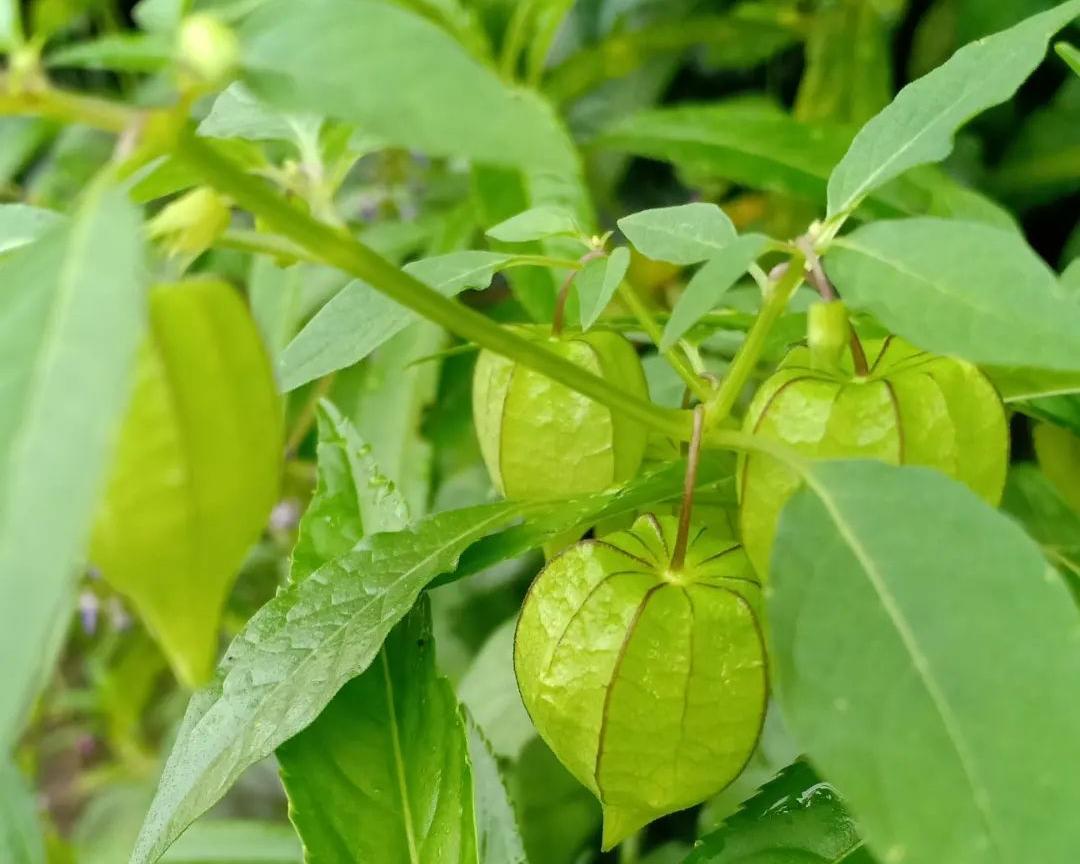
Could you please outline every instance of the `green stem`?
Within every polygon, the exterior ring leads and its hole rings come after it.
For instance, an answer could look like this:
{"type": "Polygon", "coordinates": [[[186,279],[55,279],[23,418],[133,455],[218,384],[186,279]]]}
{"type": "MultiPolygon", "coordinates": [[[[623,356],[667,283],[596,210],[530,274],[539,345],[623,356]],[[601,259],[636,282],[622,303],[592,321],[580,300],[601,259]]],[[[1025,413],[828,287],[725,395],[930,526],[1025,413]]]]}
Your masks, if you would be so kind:
{"type": "Polygon", "coordinates": [[[443,295],[398,268],[344,232],[331,228],[292,207],[261,181],[246,174],[242,168],[188,131],[181,135],[175,154],[196,169],[207,181],[271,227],[323,261],[362,280],[400,304],[461,337],[517,361],[639,423],[684,440],[690,436],[690,417],[684,412],[663,408],[630,394],[565,359],[495,323],[479,313],[443,295]]]}
{"type": "MultiPolygon", "coordinates": [[[[625,279],[619,286],[619,294],[652,342],[659,347],[662,339],[662,331],[650,312],[633,287],[625,279]]],[[[683,380],[692,393],[702,402],[706,402],[714,396],[712,390],[683,357],[672,348],[660,353],[683,380]]]]}
{"type": "Polygon", "coordinates": [[[689,449],[676,541],[669,565],[672,572],[681,572],[684,567],[693,507],[704,424],[704,407],[699,405],[695,410],[692,436],[689,449]]]}
{"type": "Polygon", "coordinates": [[[508,81],[516,81],[518,63],[526,38],[527,30],[533,16],[534,0],[519,0],[504,34],[504,41],[500,61],[501,72],[508,81]]]}
{"type": "Polygon", "coordinates": [[[70,93],[52,88],[44,81],[35,81],[32,85],[14,88],[9,76],[0,73],[0,115],[39,116],[67,123],[76,123],[118,134],[134,126],[143,115],[141,111],[116,102],[70,93]]]}
{"type": "Polygon", "coordinates": [[[796,253],[789,261],[785,273],[775,284],[763,307],[731,365],[718,391],[707,407],[706,426],[711,429],[725,420],[729,415],[750,376],[757,366],[769,333],[786,308],[791,297],[804,279],[806,261],[802,253],[796,253]]]}
{"type": "Polygon", "coordinates": [[[215,242],[215,246],[255,254],[262,254],[280,258],[286,258],[318,263],[318,258],[307,251],[279,236],[257,231],[234,229],[225,231],[215,242]]]}

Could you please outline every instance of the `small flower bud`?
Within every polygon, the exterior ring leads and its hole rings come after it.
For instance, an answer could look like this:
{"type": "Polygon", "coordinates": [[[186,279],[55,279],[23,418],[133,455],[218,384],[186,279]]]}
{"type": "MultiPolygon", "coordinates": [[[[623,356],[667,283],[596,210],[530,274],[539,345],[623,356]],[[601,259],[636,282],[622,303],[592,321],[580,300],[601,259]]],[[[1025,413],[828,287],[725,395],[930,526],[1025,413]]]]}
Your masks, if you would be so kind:
{"type": "Polygon", "coordinates": [[[189,255],[195,257],[206,251],[229,226],[231,215],[227,201],[209,187],[198,187],[165,206],[147,225],[151,238],[162,240],[170,255],[189,255]]]}
{"type": "Polygon", "coordinates": [[[201,13],[186,17],[180,27],[178,46],[179,59],[185,71],[196,83],[213,88],[221,87],[233,77],[239,61],[240,47],[234,31],[213,15],[201,13]]]}

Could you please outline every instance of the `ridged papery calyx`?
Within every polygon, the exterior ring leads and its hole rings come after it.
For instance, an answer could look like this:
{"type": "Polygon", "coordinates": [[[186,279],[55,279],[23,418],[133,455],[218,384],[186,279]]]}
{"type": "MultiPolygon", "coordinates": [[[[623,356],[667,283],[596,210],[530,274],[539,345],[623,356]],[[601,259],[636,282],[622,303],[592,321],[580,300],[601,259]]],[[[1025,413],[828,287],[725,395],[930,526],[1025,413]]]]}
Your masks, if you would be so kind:
{"type": "Polygon", "coordinates": [[[515,670],[523,700],[539,733],[570,772],[601,800],[604,816],[603,846],[608,849],[655,818],[694,805],[719,791],[740,773],[758,741],[766,706],[767,678],[764,647],[759,622],[760,586],[741,547],[729,535],[692,524],[684,565],[675,573],[669,564],[678,531],[675,517],[641,516],[630,530],[576,544],[550,562],[533,583],[522,610],[515,639],[515,670]]]}
{"type": "MultiPolygon", "coordinates": [[[[532,369],[493,352],[480,352],[473,380],[474,419],[483,458],[496,488],[509,499],[552,499],[598,492],[635,476],[645,452],[646,429],[621,415],[532,369]]],[[[519,328],[520,335],[545,344],[546,349],[641,398],[649,398],[642,365],[632,345],[618,333],[601,330],[551,337],[535,329],[519,328]]]]}
{"type": "MultiPolygon", "coordinates": [[[[870,367],[867,375],[853,373],[850,361],[832,371],[813,368],[808,348],[795,348],[756,394],[745,421],[745,431],[781,442],[803,456],[818,459],[873,458],[896,464],[930,466],[966,484],[993,506],[1001,500],[1008,462],[1008,426],[1001,398],[989,380],[975,367],[965,362],[923,352],[893,336],[864,346],[870,367]]],[[[746,550],[758,573],[765,577],[781,511],[800,482],[796,473],[778,459],[755,451],[740,462],[740,528],[746,550]]]]}

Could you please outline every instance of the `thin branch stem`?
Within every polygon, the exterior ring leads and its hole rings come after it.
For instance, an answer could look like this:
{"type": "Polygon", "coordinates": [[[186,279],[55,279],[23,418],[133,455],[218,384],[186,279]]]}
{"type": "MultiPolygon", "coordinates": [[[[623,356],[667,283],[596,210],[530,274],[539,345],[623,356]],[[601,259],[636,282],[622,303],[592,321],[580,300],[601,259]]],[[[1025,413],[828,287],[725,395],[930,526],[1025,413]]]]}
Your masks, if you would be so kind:
{"type": "Polygon", "coordinates": [[[766,343],[769,332],[786,309],[791,297],[804,279],[805,260],[801,252],[794,255],[778,276],[743,344],[733,361],[718,391],[708,405],[706,424],[710,430],[728,417],[751,374],[757,366],[766,343]]]}
{"type": "Polygon", "coordinates": [[[693,428],[689,449],[677,535],[675,545],[670,563],[670,569],[674,572],[680,572],[684,567],[693,507],[694,491],[696,487],[699,461],[704,427],[705,411],[704,407],[699,405],[694,411],[693,428]]]}
{"type": "MultiPolygon", "coordinates": [[[[618,288],[620,296],[649,338],[659,349],[662,339],[662,330],[634,288],[627,280],[623,280],[618,288]]],[[[669,349],[660,353],[685,383],[687,387],[700,401],[705,402],[714,395],[711,388],[692,367],[687,360],[673,349],[669,349]]]]}
{"type": "Polygon", "coordinates": [[[249,176],[242,168],[188,131],[180,136],[175,154],[198,171],[207,181],[250,212],[262,218],[268,226],[310,252],[320,260],[361,279],[395,301],[461,337],[517,361],[635,421],[682,440],[690,436],[690,419],[685,412],[663,408],[629,393],[546,349],[489,320],[483,315],[445,296],[398,268],[344,232],[325,225],[291,206],[261,180],[249,176]]]}
{"type": "Polygon", "coordinates": [[[94,97],[84,96],[53,88],[43,79],[14,88],[9,74],[0,74],[0,115],[23,116],[39,116],[64,122],[81,124],[112,133],[119,134],[140,122],[144,112],[120,103],[94,97]]]}

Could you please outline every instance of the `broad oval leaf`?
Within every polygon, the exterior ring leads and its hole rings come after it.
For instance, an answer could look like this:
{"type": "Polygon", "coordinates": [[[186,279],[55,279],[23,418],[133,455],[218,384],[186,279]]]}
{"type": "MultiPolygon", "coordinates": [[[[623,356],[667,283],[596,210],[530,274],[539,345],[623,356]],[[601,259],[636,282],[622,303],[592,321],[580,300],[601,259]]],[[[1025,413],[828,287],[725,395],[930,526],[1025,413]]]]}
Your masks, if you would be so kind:
{"type": "Polygon", "coordinates": [[[0,693],[0,749],[11,744],[60,643],[73,599],[75,579],[114,434],[130,389],[130,372],[143,324],[139,215],[118,189],[95,182],[71,219],[48,230],[38,240],[0,259],[0,478],[0,652],[8,666],[0,693]]]}
{"type": "Polygon", "coordinates": [[[627,247],[619,246],[609,256],[589,261],[576,276],[575,285],[579,298],[582,330],[586,331],[593,326],[608,305],[625,276],[630,263],[630,253],[627,247]]]}
{"type": "Polygon", "coordinates": [[[651,259],[683,265],[695,264],[713,257],[734,240],[736,233],[730,218],[716,204],[697,202],[683,205],[647,210],[618,219],[618,227],[639,252],[651,259]]]}
{"type": "Polygon", "coordinates": [[[237,292],[224,282],[195,280],[154,288],[150,301],[150,335],[140,354],[134,389],[93,533],[90,558],[110,584],[129,596],[164,650],[179,678],[191,687],[204,682],[217,656],[221,610],[244,556],[261,533],[277,495],[282,447],[282,412],[269,363],[253,321],[237,292]]]}
{"type": "MultiPolygon", "coordinates": [[[[282,390],[287,392],[319,377],[358,362],[418,318],[415,314],[365,283],[354,279],[325,305],[286,347],[280,356],[279,369],[282,390]]],[[[404,269],[447,297],[465,290],[486,287],[497,270],[512,260],[513,256],[495,252],[463,251],[421,260],[406,265],[404,269]]]]}
{"type": "Polygon", "coordinates": [[[661,351],[668,350],[705,315],[715,308],[723,296],[760,256],[767,242],[767,237],[751,234],[737,238],[713,257],[695,273],[675,305],[659,346],[661,351]]]}
{"type": "Polygon", "coordinates": [[[303,581],[281,592],[255,614],[229,648],[212,683],[193,696],[131,859],[132,864],[147,864],[156,860],[187,826],[220,798],[243,771],[311,723],[345,683],[368,668],[390,630],[412,608],[420,592],[439,574],[453,569],[461,553],[478,539],[508,526],[524,513],[521,505],[502,503],[433,515],[402,532],[369,536],[354,550],[322,566],[303,581]]]}
{"type": "Polygon", "coordinates": [[[471,772],[464,719],[450,683],[437,674],[429,608],[423,599],[389,634],[376,660],[363,674],[346,684],[313,724],[276,750],[293,820],[305,847],[305,860],[311,864],[334,864],[346,860],[363,864],[391,861],[413,864],[478,864],[471,772]]]}
{"type": "Polygon", "coordinates": [[[791,730],[823,775],[841,789],[877,859],[912,864],[974,864],[1028,861],[1062,864],[1073,860],[1080,841],[1080,826],[1072,816],[1080,805],[1080,788],[1060,766],[1080,761],[1080,739],[1073,733],[1080,703],[1080,616],[1065,586],[1021,528],[960,485],[926,468],[896,468],[873,462],[833,462],[807,465],[804,488],[785,509],[774,550],[769,622],[778,697],[791,730]]]}
{"type": "Polygon", "coordinates": [[[965,46],[943,65],[903,89],[893,102],[863,127],[829,179],[828,216],[850,213],[866,195],[915,166],[942,160],[952,151],[954,135],[962,125],[979,113],[1010,98],[1044,58],[1051,37],[1080,15],[1080,0],[1069,0],[1056,8],[1030,18],[1009,29],[965,46]]]}
{"type": "Polygon", "coordinates": [[[286,110],[322,113],[350,122],[394,145],[418,149],[433,155],[465,157],[479,162],[558,171],[576,171],[577,159],[569,138],[552,109],[535,93],[511,88],[469,55],[455,39],[431,21],[398,5],[365,0],[343,4],[334,0],[276,0],[263,4],[240,28],[248,83],[256,94],[286,110]]]}
{"type": "Polygon", "coordinates": [[[853,308],[872,313],[886,328],[928,351],[959,356],[976,363],[1080,372],[1080,303],[1065,295],[1056,275],[1017,234],[980,224],[923,218],[874,223],[834,241],[825,263],[845,302],[853,308]]]}

